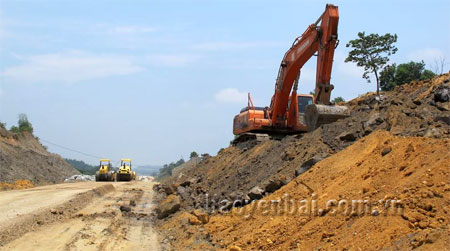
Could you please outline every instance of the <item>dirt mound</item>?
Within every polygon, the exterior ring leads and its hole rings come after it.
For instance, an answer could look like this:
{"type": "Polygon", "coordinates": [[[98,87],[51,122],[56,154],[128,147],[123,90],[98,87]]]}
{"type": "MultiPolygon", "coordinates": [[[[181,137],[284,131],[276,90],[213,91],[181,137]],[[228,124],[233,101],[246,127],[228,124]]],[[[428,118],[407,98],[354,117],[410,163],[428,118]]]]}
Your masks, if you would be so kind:
{"type": "Polygon", "coordinates": [[[448,138],[450,134],[450,103],[447,96],[450,89],[450,74],[445,74],[429,80],[412,83],[398,87],[393,91],[384,93],[379,97],[371,93],[364,95],[345,104],[353,111],[351,117],[323,126],[312,132],[294,136],[288,136],[280,140],[270,140],[262,143],[248,142],[235,146],[230,146],[222,151],[216,156],[202,161],[196,165],[184,168],[181,175],[177,175],[168,179],[163,183],[179,185],[188,182],[190,186],[184,186],[176,191],[183,198],[183,206],[188,209],[203,207],[208,203],[216,203],[225,199],[232,200],[237,198],[248,199],[247,195],[251,189],[257,186],[266,193],[271,193],[295,178],[297,168],[297,175],[311,166],[301,169],[302,165],[316,159],[322,159],[336,153],[352,144],[357,140],[375,131],[380,130],[388,131],[395,135],[410,136],[422,136],[438,138],[448,138]]]}
{"type": "MultiPolygon", "coordinates": [[[[442,153],[442,148],[448,152],[448,141],[435,141],[429,138],[448,139],[450,135],[450,111],[449,106],[450,74],[445,74],[429,80],[412,83],[398,87],[394,91],[384,93],[379,97],[372,92],[345,103],[352,111],[351,117],[323,126],[312,132],[286,137],[281,140],[271,140],[261,143],[250,142],[228,147],[215,156],[202,161],[195,166],[184,168],[182,174],[165,180],[156,190],[161,191],[155,198],[162,201],[168,194],[175,194],[181,198],[181,210],[165,219],[157,221],[157,225],[164,236],[174,236],[164,240],[167,248],[213,249],[228,247],[232,243],[239,243],[244,250],[261,248],[272,249],[279,246],[283,249],[297,249],[297,243],[311,247],[303,240],[314,240],[318,246],[323,239],[333,245],[351,243],[340,240],[363,233],[368,234],[367,230],[358,229],[350,233],[354,222],[359,216],[347,216],[346,220],[340,224],[330,223],[329,230],[315,229],[311,223],[301,234],[296,234],[311,220],[295,218],[295,222],[290,218],[265,217],[258,221],[248,222],[254,218],[230,217],[218,217],[208,225],[209,232],[202,226],[193,226],[189,223],[190,213],[196,208],[203,208],[210,212],[219,209],[230,210],[233,206],[233,201],[238,200],[246,204],[253,200],[249,197],[258,198],[265,196],[260,201],[278,196],[291,187],[299,188],[299,195],[310,195],[321,187],[334,196],[333,190],[344,192],[336,200],[346,195],[353,196],[355,191],[347,194],[338,187],[357,186],[361,197],[375,198],[377,194],[384,194],[381,199],[392,199],[391,194],[410,196],[406,205],[414,207],[424,201],[421,194],[433,194],[434,200],[442,202],[442,185],[448,190],[448,184],[432,184],[440,189],[437,196],[432,192],[424,192],[419,185],[423,180],[417,182],[410,177],[417,177],[411,167],[417,168],[421,172],[430,168],[421,159],[412,158],[420,155],[430,161],[438,161],[424,154],[415,153],[421,149],[412,148],[411,159],[405,159],[403,163],[394,161],[390,158],[396,150],[393,146],[380,149],[376,158],[366,160],[359,157],[370,153],[352,146],[353,154],[348,154],[344,163],[349,164],[358,159],[370,170],[363,179],[352,171],[339,174],[333,169],[329,168],[327,172],[318,172],[319,176],[304,182],[304,176],[314,164],[345,149],[364,137],[376,133],[372,138],[373,144],[378,146],[377,135],[397,141],[401,139],[378,133],[385,130],[393,135],[428,137],[417,139],[430,148],[434,147],[431,142],[442,142],[435,146],[441,151],[440,160],[444,159],[442,153]],[[390,168],[377,170],[377,163],[382,160],[391,160],[390,168]],[[376,178],[379,186],[360,186],[376,178]],[[345,230],[339,237],[332,230],[337,228],[345,230]],[[392,172],[400,168],[401,163],[403,168],[400,174],[392,172]],[[400,178],[410,183],[395,183],[400,178]],[[269,237],[262,239],[262,236],[277,236],[276,239],[269,237]],[[275,235],[271,229],[280,231],[275,235]],[[300,236],[291,241],[291,236],[300,236]],[[226,237],[228,233],[233,234],[231,238],[226,237]],[[421,164],[417,167],[413,160],[421,164]],[[281,224],[287,228],[277,228],[281,224]],[[331,183],[339,179],[340,183],[331,183]],[[320,241],[314,238],[320,235],[320,241]],[[412,203],[410,198],[417,198],[412,203]],[[387,157],[381,159],[381,154],[387,157]]],[[[386,219],[367,229],[385,231],[393,234],[392,241],[398,236],[396,243],[383,239],[387,243],[392,243],[391,249],[397,246],[405,247],[411,243],[417,245],[432,242],[436,244],[432,239],[441,234],[438,229],[443,223],[448,224],[448,217],[436,217],[436,212],[426,211],[435,215],[434,228],[426,226],[423,230],[416,233],[415,229],[425,226],[427,221],[421,221],[421,216],[416,215],[408,221],[398,216],[393,218],[387,217],[373,219],[386,219]],[[390,225],[411,228],[410,235],[405,236],[405,228],[398,232],[391,230],[390,225]]],[[[368,214],[379,215],[385,212],[381,209],[375,209],[368,214]]],[[[448,173],[441,167],[439,175],[448,178],[448,173]]],[[[442,211],[448,216],[449,209],[447,204],[442,211]]],[[[357,226],[372,219],[364,217],[357,226]]],[[[322,193],[321,202],[329,196],[322,193]]],[[[318,221],[332,220],[322,216],[318,221]]],[[[361,241],[362,246],[372,248],[361,241]]],[[[429,150],[430,154],[435,154],[434,150],[429,150]]],[[[322,210],[320,214],[329,214],[322,210]]],[[[431,172],[429,176],[438,175],[431,172]]]]}
{"type": "Polygon", "coordinates": [[[450,245],[449,229],[450,211],[450,157],[447,152],[450,147],[450,140],[413,137],[397,137],[385,132],[377,132],[360,140],[346,149],[322,161],[278,191],[264,198],[265,205],[258,200],[242,208],[236,208],[230,213],[213,217],[206,227],[217,247],[239,246],[244,250],[290,250],[299,248],[303,250],[322,249],[349,249],[357,247],[364,250],[395,249],[409,249],[421,246],[425,249],[443,250],[450,245]],[[362,207],[352,207],[351,200],[364,201],[362,207]],[[342,200],[348,202],[345,207],[338,207],[342,200]],[[305,204],[293,204],[293,202],[305,200],[305,204]],[[331,207],[325,207],[331,201],[331,207]],[[309,204],[305,209],[300,207],[309,204]]]}
{"type": "Polygon", "coordinates": [[[32,134],[25,132],[18,134],[12,133],[0,128],[0,182],[14,183],[17,180],[28,180],[37,185],[62,182],[65,178],[80,173],[67,163],[58,155],[47,152],[46,150],[32,134]]]}

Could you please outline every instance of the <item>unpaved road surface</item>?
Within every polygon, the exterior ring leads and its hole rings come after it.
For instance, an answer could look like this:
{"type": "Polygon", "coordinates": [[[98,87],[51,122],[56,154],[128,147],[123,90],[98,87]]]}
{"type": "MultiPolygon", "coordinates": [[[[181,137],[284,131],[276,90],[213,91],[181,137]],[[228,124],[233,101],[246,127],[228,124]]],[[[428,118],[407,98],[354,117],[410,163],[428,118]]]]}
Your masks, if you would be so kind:
{"type": "Polygon", "coordinates": [[[27,190],[0,192],[0,230],[1,250],[160,250],[156,232],[152,229],[151,214],[153,209],[152,200],[153,193],[152,188],[153,183],[135,181],[121,183],[107,182],[103,183],[87,182],[46,186],[27,190]],[[121,211],[120,206],[126,206],[130,211],[121,211]]]}

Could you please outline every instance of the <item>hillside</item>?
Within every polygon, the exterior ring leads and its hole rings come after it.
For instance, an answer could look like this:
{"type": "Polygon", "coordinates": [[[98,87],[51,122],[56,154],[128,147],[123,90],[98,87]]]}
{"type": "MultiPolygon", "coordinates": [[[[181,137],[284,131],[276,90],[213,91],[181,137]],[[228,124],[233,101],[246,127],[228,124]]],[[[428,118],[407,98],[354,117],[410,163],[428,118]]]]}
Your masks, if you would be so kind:
{"type": "MultiPolygon", "coordinates": [[[[390,198],[388,188],[397,189],[395,196],[411,195],[414,190],[427,192],[416,186],[429,183],[422,176],[416,177],[410,168],[415,167],[421,175],[429,169],[433,169],[429,176],[435,175],[441,183],[437,198],[448,197],[448,180],[450,124],[449,92],[450,88],[450,74],[445,74],[426,81],[415,81],[384,93],[379,97],[372,92],[345,103],[351,110],[352,116],[321,127],[312,132],[286,137],[281,140],[271,140],[260,143],[250,142],[228,147],[215,156],[201,162],[197,165],[183,169],[183,175],[170,178],[154,189],[159,191],[160,210],[164,210],[167,201],[166,197],[176,201],[172,195],[180,199],[180,212],[156,222],[164,235],[172,235],[176,237],[175,241],[166,241],[168,247],[210,248],[214,249],[228,247],[237,242],[246,249],[259,249],[270,250],[275,246],[270,243],[282,238],[282,234],[289,236],[298,236],[292,231],[299,231],[302,226],[294,225],[286,230],[280,227],[280,236],[265,242],[256,235],[269,236],[274,233],[268,230],[282,223],[267,216],[259,221],[266,222],[264,235],[259,230],[261,226],[258,219],[253,222],[241,217],[229,219],[217,216],[217,225],[207,225],[209,230],[200,230],[187,223],[194,209],[202,209],[216,215],[217,209],[230,210],[237,199],[241,205],[266,197],[274,198],[284,191],[295,194],[295,187],[310,193],[317,191],[324,192],[317,195],[327,199],[334,195],[338,199],[348,194],[343,190],[338,190],[338,185],[348,188],[351,196],[366,197],[366,193],[378,191],[369,199],[390,198]],[[410,143],[414,149],[408,153],[395,151],[397,144],[403,148],[410,143]],[[379,182],[365,186],[365,182],[361,181],[361,177],[379,182]],[[322,163],[329,163],[322,173],[316,170],[322,163]],[[338,157],[341,151],[348,148],[345,159],[338,157]],[[365,175],[355,169],[364,164],[365,175]],[[379,157],[384,149],[388,157],[383,159],[379,157]],[[394,182],[405,179],[405,183],[392,184],[389,178],[394,182]],[[376,187],[381,185],[382,181],[386,182],[386,188],[376,187]],[[404,178],[411,175],[419,180],[404,178]],[[395,173],[390,169],[403,169],[395,173]],[[224,238],[228,234],[233,234],[231,238],[224,238]],[[308,177],[308,182],[304,182],[303,177],[308,177]],[[304,176],[312,172],[317,175],[304,176]],[[334,170],[332,166],[343,168],[334,170]],[[433,158],[436,163],[431,166],[433,158]],[[252,233],[249,228],[255,229],[252,233]],[[402,137],[408,137],[405,141],[402,137]]],[[[319,245],[320,241],[335,235],[324,229],[304,234],[313,236],[311,245],[319,245]],[[324,237],[317,238],[319,231],[325,232],[324,237]]],[[[390,219],[378,227],[383,230],[389,225],[398,225],[398,218],[385,218],[390,219]]],[[[283,250],[296,248],[296,243],[287,241],[280,246],[283,250]]],[[[444,204],[439,209],[444,211],[444,223],[448,215],[448,205],[444,204]]],[[[282,218],[288,226],[293,221],[288,218],[282,218]]],[[[345,224],[340,217],[339,224],[345,224]]],[[[415,227],[408,232],[415,233],[415,227]]],[[[345,239],[340,242],[344,248],[345,239]]],[[[307,237],[298,235],[300,240],[307,237]]],[[[329,229],[337,227],[333,223],[329,229]]]]}
{"type": "Polygon", "coordinates": [[[91,175],[95,175],[95,173],[98,169],[98,166],[89,165],[83,161],[72,159],[67,159],[65,158],[64,160],[73,167],[77,170],[82,174],[91,175]]]}
{"type": "Polygon", "coordinates": [[[26,132],[20,133],[12,133],[0,127],[0,182],[5,182],[12,183],[18,179],[28,180],[37,185],[62,182],[65,178],[80,173],[62,159],[59,155],[48,152],[31,133],[26,132]]]}

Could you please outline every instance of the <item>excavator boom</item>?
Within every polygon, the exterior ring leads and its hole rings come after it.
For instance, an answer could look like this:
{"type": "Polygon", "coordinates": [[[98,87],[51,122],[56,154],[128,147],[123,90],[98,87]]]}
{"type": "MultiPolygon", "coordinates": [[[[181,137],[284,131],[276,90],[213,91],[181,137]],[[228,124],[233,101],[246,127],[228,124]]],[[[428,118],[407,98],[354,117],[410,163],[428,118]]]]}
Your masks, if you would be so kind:
{"type": "Polygon", "coordinates": [[[339,15],[337,6],[327,4],[324,12],[315,23],[311,24],[301,36],[297,38],[282,59],[275,86],[275,92],[272,97],[270,106],[263,109],[255,107],[253,102],[245,108],[234,119],[233,131],[236,136],[247,133],[289,134],[313,130],[324,123],[329,123],[348,116],[350,111],[345,107],[331,106],[330,99],[334,86],[330,84],[334,52],[338,42],[338,25],[339,15]],[[313,56],[317,56],[317,65],[315,89],[314,96],[297,94],[297,88],[300,76],[300,70],[313,56]]]}

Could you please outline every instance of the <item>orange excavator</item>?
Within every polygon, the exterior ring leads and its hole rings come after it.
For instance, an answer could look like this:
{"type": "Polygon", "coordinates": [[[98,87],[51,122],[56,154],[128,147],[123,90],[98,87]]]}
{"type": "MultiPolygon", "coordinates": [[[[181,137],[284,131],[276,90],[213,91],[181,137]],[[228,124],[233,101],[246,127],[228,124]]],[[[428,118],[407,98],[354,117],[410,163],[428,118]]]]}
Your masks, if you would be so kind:
{"type": "Polygon", "coordinates": [[[337,6],[327,4],[324,12],[315,23],[311,24],[308,28],[300,37],[296,38],[290,49],[284,55],[277,77],[274,94],[271,101],[270,107],[255,107],[250,93],[248,99],[248,106],[242,109],[240,113],[234,117],[233,132],[236,136],[234,143],[245,141],[252,138],[260,139],[276,135],[294,134],[314,130],[321,125],[334,122],[339,119],[351,116],[348,107],[331,105],[330,98],[334,86],[330,84],[334,52],[338,44],[338,35],[337,31],[339,15],[337,6]],[[300,76],[300,71],[304,64],[313,56],[317,56],[317,64],[315,94],[311,95],[297,94],[298,83],[300,76]]]}

